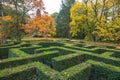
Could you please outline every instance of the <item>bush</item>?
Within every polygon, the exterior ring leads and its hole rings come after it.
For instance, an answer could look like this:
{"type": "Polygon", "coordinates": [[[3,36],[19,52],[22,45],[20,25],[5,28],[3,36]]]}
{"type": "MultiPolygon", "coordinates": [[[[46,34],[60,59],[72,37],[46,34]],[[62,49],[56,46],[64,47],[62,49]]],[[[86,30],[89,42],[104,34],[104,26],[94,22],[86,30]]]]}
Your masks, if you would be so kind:
{"type": "Polygon", "coordinates": [[[2,62],[0,62],[0,69],[2,69],[14,67],[21,65],[30,63],[36,61],[42,61],[42,56],[45,54],[38,54],[36,55],[29,56],[23,57],[14,58],[6,59],[2,60],[2,62]]]}
{"type": "Polygon", "coordinates": [[[88,54],[84,54],[84,58],[87,60],[93,60],[103,62],[107,64],[115,65],[116,66],[120,66],[120,59],[110,58],[111,57],[107,58],[109,57],[104,57],[96,55],[88,54]]]}
{"type": "Polygon", "coordinates": [[[61,79],[58,80],[89,80],[89,78],[91,70],[91,65],[87,63],[81,63],[83,64],[79,64],[67,69],[62,71],[61,73],[60,71],[60,76],[58,76],[60,77],[56,76],[61,79]]]}
{"type": "Polygon", "coordinates": [[[29,56],[29,55],[22,51],[18,49],[10,49],[9,52],[9,56],[7,57],[22,57],[29,56]]]}
{"type": "Polygon", "coordinates": [[[81,54],[80,54],[72,53],[74,54],[70,54],[57,57],[53,58],[52,61],[53,68],[56,70],[61,71],[65,69],[78,64],[83,62],[84,60],[82,56],[81,58],[81,54]]]}
{"type": "Polygon", "coordinates": [[[24,48],[20,48],[20,50],[21,50],[28,54],[35,54],[35,50],[38,48],[42,48],[40,47],[28,47],[24,48]]]}
{"type": "Polygon", "coordinates": [[[53,79],[58,73],[58,72],[43,64],[38,62],[33,62],[35,63],[31,63],[27,64],[12,68],[8,68],[8,69],[1,70],[0,75],[0,80],[53,80],[53,79]]]}
{"type": "Polygon", "coordinates": [[[34,67],[35,63],[33,63],[25,65],[21,66],[17,66],[19,67],[5,69],[0,71],[0,80],[34,80],[36,73],[35,74],[36,71],[34,67]]]}
{"type": "Polygon", "coordinates": [[[8,58],[8,54],[9,48],[7,47],[4,47],[0,48],[0,59],[3,59],[8,58]]]}
{"type": "Polygon", "coordinates": [[[17,48],[21,46],[19,45],[16,45],[12,46],[0,47],[0,59],[3,59],[8,58],[9,50],[11,48],[17,48]]]}
{"type": "Polygon", "coordinates": [[[43,47],[47,47],[54,46],[64,46],[64,44],[56,42],[42,42],[37,45],[40,45],[43,47]]]}
{"type": "Polygon", "coordinates": [[[99,62],[91,60],[87,61],[91,64],[92,64],[92,67],[90,80],[120,80],[120,68],[116,66],[111,65],[103,63],[104,62],[99,62]]]}

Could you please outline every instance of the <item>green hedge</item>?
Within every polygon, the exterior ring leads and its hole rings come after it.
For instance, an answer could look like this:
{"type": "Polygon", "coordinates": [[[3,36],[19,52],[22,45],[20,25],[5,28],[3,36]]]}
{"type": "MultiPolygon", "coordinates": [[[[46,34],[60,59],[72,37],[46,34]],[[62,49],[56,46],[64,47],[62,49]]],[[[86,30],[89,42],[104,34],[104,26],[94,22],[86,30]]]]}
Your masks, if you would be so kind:
{"type": "Polygon", "coordinates": [[[84,60],[83,56],[82,58],[81,55],[82,54],[72,53],[74,54],[69,54],[61,56],[56,57],[52,59],[52,64],[54,69],[60,71],[64,70],[65,69],[75,65],[83,62],[84,60]]]}
{"type": "Polygon", "coordinates": [[[114,66],[109,64],[105,64],[105,63],[91,60],[87,61],[91,64],[92,64],[91,77],[91,79],[89,80],[120,80],[120,67],[114,66]]]}
{"type": "Polygon", "coordinates": [[[57,76],[57,78],[60,78],[55,80],[89,80],[91,69],[91,65],[87,63],[81,63],[83,64],[79,64],[67,69],[62,71],[61,73],[60,71],[60,76],[57,76]]]}
{"type": "Polygon", "coordinates": [[[28,54],[35,54],[35,50],[42,47],[39,46],[37,47],[30,47],[20,48],[20,50],[21,50],[28,54]]]}
{"type": "Polygon", "coordinates": [[[64,44],[63,43],[55,42],[42,42],[37,45],[39,45],[43,47],[47,47],[54,46],[64,46],[64,44]]]}
{"type": "Polygon", "coordinates": [[[51,63],[51,58],[52,58],[63,55],[74,53],[73,51],[63,49],[58,47],[59,48],[56,48],[52,47],[54,48],[49,48],[45,49],[47,48],[36,49],[36,53],[44,53],[45,55],[44,56],[44,60],[50,61],[51,63]]]}
{"type": "Polygon", "coordinates": [[[28,56],[30,55],[24,52],[19,49],[10,49],[9,52],[8,57],[23,57],[28,56]]]}
{"type": "Polygon", "coordinates": [[[8,68],[0,71],[0,80],[34,80],[36,73],[35,66],[34,68],[35,63],[33,63],[25,65],[12,68],[8,68]]]}
{"type": "Polygon", "coordinates": [[[19,57],[13,58],[5,59],[0,62],[0,69],[2,69],[14,67],[25,64],[30,63],[36,61],[42,61],[42,56],[45,54],[35,54],[37,55],[33,55],[24,57],[19,57]]]}
{"type": "Polygon", "coordinates": [[[120,58],[120,51],[113,51],[113,55],[112,53],[111,57],[120,58]]]}
{"type": "Polygon", "coordinates": [[[2,62],[0,62],[0,69],[8,68],[18,66],[24,64],[30,63],[34,61],[39,61],[44,62],[42,61],[47,61],[51,62],[51,58],[62,55],[65,55],[67,53],[57,53],[57,51],[53,51],[48,53],[44,53],[31,55],[26,55],[28,54],[21,51],[20,54],[18,51],[18,54],[16,49],[12,49],[14,53],[13,54],[21,56],[20,57],[13,58],[9,59],[2,60],[2,62]],[[22,56],[24,56],[23,58],[22,56]],[[14,52],[15,51],[17,52],[14,52]]]}
{"type": "Polygon", "coordinates": [[[0,59],[3,59],[8,58],[8,53],[9,49],[7,47],[4,47],[0,48],[0,59]]]}
{"type": "Polygon", "coordinates": [[[0,59],[3,59],[8,58],[9,50],[9,49],[14,48],[19,48],[23,46],[21,45],[27,45],[25,44],[21,44],[23,43],[19,44],[12,44],[8,45],[0,46],[0,59]]]}
{"type": "Polygon", "coordinates": [[[31,44],[27,44],[23,43],[25,44],[21,44],[21,47],[31,47],[33,45],[31,44]]]}
{"type": "Polygon", "coordinates": [[[94,46],[90,45],[92,46],[86,46],[83,48],[93,49],[97,47],[98,46],[94,46]]]}
{"type": "MultiPolygon", "coordinates": [[[[37,65],[37,73],[38,79],[36,80],[54,80],[54,76],[55,77],[60,73],[56,71],[46,65],[45,65],[41,63],[40,63],[38,64],[37,65]]],[[[58,79],[58,78],[57,77],[57,79],[58,79]]]]}
{"type": "Polygon", "coordinates": [[[42,48],[34,50],[37,52],[35,53],[41,53],[47,51],[56,51],[57,49],[59,55],[60,54],[65,54],[74,53],[74,51],[65,49],[61,47],[52,47],[48,48],[42,48]]]}
{"type": "Polygon", "coordinates": [[[9,49],[12,48],[17,48],[21,46],[19,45],[16,45],[12,46],[0,47],[0,59],[3,59],[8,58],[9,49]]]}
{"type": "Polygon", "coordinates": [[[93,60],[102,62],[113,65],[118,66],[120,66],[120,59],[115,58],[105,57],[97,55],[88,54],[84,54],[83,56],[85,59],[86,60],[93,60]]]}
{"type": "Polygon", "coordinates": [[[0,71],[0,80],[53,80],[53,79],[58,73],[58,72],[43,64],[38,62],[34,62],[34,63],[27,64],[12,68],[5,69],[0,71]]]}

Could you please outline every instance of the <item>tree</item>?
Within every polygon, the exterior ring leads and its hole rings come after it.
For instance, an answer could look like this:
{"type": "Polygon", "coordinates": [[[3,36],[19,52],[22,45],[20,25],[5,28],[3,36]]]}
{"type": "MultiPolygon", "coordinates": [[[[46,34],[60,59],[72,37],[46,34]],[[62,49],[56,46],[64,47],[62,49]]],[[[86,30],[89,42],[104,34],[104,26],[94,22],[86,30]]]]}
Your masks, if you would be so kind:
{"type": "Polygon", "coordinates": [[[94,32],[93,33],[93,34],[98,36],[97,40],[106,41],[115,41],[115,42],[119,40],[120,39],[119,34],[120,36],[120,27],[119,23],[120,25],[119,19],[120,21],[120,18],[118,14],[119,14],[119,8],[118,4],[120,4],[120,2],[117,1],[119,0],[102,0],[102,3],[98,1],[98,2],[101,6],[101,9],[98,9],[102,11],[101,12],[99,16],[98,15],[98,20],[96,24],[96,28],[94,32]]]}
{"type": "Polygon", "coordinates": [[[118,3],[118,0],[84,0],[81,2],[76,2],[72,8],[71,9],[71,15],[72,23],[71,21],[70,26],[71,24],[70,29],[71,27],[70,31],[72,35],[73,36],[77,36],[82,35],[85,39],[93,41],[115,41],[119,40],[120,37],[118,36],[120,31],[119,22],[120,24],[119,19],[120,19],[119,14],[119,9],[120,7],[117,5],[120,4],[120,3],[118,3]]]}
{"type": "Polygon", "coordinates": [[[12,29],[12,17],[10,16],[4,16],[2,20],[2,18],[0,18],[0,33],[1,31],[0,36],[2,36],[4,38],[4,42],[6,42],[6,38],[11,34],[12,30],[11,27],[12,29]],[[4,28],[3,29],[2,24],[4,24],[4,28]]]}
{"type": "Polygon", "coordinates": [[[58,12],[53,12],[55,13],[51,14],[51,18],[52,16],[55,20],[56,22],[57,20],[58,12]]]}
{"type": "Polygon", "coordinates": [[[24,28],[27,33],[30,33],[34,35],[45,37],[50,37],[55,35],[56,30],[55,26],[55,22],[53,18],[49,16],[48,15],[48,14],[45,10],[44,4],[43,4],[42,0],[37,1],[39,0],[35,1],[37,0],[33,1],[33,5],[36,10],[37,8],[36,12],[36,16],[28,20],[29,24],[26,25],[28,26],[24,25],[23,29],[24,28]]]}
{"type": "Polygon", "coordinates": [[[80,39],[81,37],[82,39],[86,37],[87,37],[92,40],[93,40],[93,37],[92,32],[94,29],[94,18],[93,20],[91,14],[92,16],[92,11],[91,6],[84,2],[76,2],[71,9],[71,16],[72,22],[70,24],[70,32],[73,37],[76,36],[81,35],[80,39]],[[79,33],[81,34],[78,34],[79,33]]]}
{"type": "Polygon", "coordinates": [[[68,37],[66,38],[70,37],[69,32],[69,25],[71,21],[70,16],[70,9],[74,3],[76,1],[74,0],[62,0],[62,6],[57,18],[56,24],[57,32],[57,36],[60,37],[68,37]]]}
{"type": "Polygon", "coordinates": [[[24,28],[26,32],[35,36],[49,37],[54,36],[56,31],[55,24],[55,22],[53,18],[47,15],[43,15],[45,16],[36,16],[35,18],[29,19],[30,26],[29,24],[29,26],[25,26],[24,28]]]}

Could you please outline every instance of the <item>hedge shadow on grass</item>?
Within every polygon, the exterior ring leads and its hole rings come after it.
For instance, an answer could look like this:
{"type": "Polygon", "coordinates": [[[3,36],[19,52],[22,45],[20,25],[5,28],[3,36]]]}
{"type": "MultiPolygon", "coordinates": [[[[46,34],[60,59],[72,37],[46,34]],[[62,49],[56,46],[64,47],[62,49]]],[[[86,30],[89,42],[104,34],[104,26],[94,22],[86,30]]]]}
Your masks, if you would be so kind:
{"type": "Polygon", "coordinates": [[[102,49],[98,49],[100,48],[93,50],[91,52],[99,54],[105,53],[106,52],[110,50],[102,49]]]}
{"type": "Polygon", "coordinates": [[[41,53],[46,52],[50,51],[48,52],[53,51],[57,51],[56,54],[65,54],[74,53],[74,51],[68,50],[57,48],[50,48],[46,49],[40,49],[35,52],[37,53],[41,53]]]}
{"type": "Polygon", "coordinates": [[[85,46],[84,48],[92,49],[98,47],[96,46],[85,46]]]}
{"type": "Polygon", "coordinates": [[[112,53],[111,57],[120,58],[120,51],[113,51],[113,55],[112,53]]]}
{"type": "Polygon", "coordinates": [[[36,45],[38,45],[44,47],[57,46],[64,46],[64,44],[57,42],[42,42],[36,45]]]}
{"type": "Polygon", "coordinates": [[[73,46],[82,47],[83,47],[87,44],[83,43],[79,43],[81,44],[76,44],[73,46]]]}
{"type": "MultiPolygon", "coordinates": [[[[110,70],[108,66],[108,68],[103,67],[105,66],[94,65],[93,63],[91,70],[91,74],[89,80],[120,80],[120,72],[114,71],[115,70],[110,70]]],[[[112,68],[112,67],[111,66],[111,68],[112,68]]]]}

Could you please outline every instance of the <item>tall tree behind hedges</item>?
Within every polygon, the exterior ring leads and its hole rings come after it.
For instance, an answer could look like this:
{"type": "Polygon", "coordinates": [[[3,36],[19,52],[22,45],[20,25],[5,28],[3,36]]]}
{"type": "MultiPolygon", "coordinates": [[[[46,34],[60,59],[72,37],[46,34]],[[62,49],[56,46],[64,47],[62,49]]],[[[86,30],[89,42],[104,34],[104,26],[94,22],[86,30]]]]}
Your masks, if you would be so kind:
{"type": "Polygon", "coordinates": [[[73,37],[82,35],[84,34],[78,34],[81,33],[85,33],[84,39],[94,41],[112,41],[116,42],[120,40],[120,10],[120,0],[82,0],[82,2],[76,2],[71,9],[71,18],[72,20],[70,24],[70,30],[71,34],[73,37]]]}
{"type": "Polygon", "coordinates": [[[67,39],[70,35],[69,34],[69,25],[71,20],[70,17],[70,10],[75,1],[76,0],[62,0],[61,10],[60,11],[57,17],[56,25],[57,29],[57,37],[67,37],[67,39]]]}

